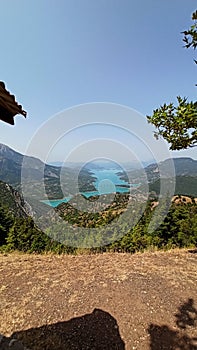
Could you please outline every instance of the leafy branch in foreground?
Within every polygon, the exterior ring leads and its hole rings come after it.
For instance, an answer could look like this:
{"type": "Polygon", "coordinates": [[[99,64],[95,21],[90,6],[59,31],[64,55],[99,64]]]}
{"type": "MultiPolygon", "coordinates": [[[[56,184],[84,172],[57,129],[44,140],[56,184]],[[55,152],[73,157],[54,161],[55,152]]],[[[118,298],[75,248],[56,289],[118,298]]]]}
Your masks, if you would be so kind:
{"type": "Polygon", "coordinates": [[[179,96],[177,97],[178,103],[177,107],[172,103],[167,105],[166,103],[158,109],[155,109],[152,116],[147,116],[148,122],[153,124],[157,129],[158,131],[154,133],[155,137],[158,139],[159,136],[163,136],[166,141],[170,144],[170,150],[178,150],[196,146],[197,142],[197,102],[187,102],[187,98],[182,98],[179,96]]]}
{"type": "MultiPolygon", "coordinates": [[[[185,44],[185,47],[188,48],[193,47],[195,50],[197,46],[197,9],[192,15],[192,19],[194,22],[194,23],[190,28],[190,29],[181,33],[185,35],[184,36],[183,40],[185,44]]],[[[195,62],[196,63],[197,63],[196,59],[195,62]]]]}
{"type": "MultiPolygon", "coordinates": [[[[157,130],[153,135],[158,139],[159,136],[163,136],[163,137],[170,145],[170,150],[178,150],[196,146],[197,142],[197,102],[187,102],[187,98],[182,98],[179,96],[177,97],[178,103],[177,107],[172,103],[168,104],[164,103],[164,105],[159,108],[154,110],[152,116],[147,116],[148,123],[153,124],[157,130]]],[[[183,40],[187,49],[191,47],[195,50],[197,46],[197,9],[192,15],[192,20],[194,20],[194,24],[190,28],[190,29],[183,32],[184,36],[183,40]]],[[[194,60],[196,64],[197,64],[197,60],[194,60]]]]}

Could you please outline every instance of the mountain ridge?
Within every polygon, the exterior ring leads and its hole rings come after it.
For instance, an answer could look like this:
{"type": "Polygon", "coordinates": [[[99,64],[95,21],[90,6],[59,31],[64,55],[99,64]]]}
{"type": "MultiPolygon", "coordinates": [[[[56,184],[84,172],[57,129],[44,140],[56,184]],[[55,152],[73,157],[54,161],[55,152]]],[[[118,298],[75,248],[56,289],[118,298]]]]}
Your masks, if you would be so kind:
{"type": "Polygon", "coordinates": [[[94,180],[89,171],[80,171],[80,175],[78,179],[78,172],[76,169],[72,169],[65,167],[63,168],[46,164],[37,158],[20,154],[4,144],[0,144],[0,180],[8,183],[16,189],[16,190],[21,191],[21,181],[23,186],[23,189],[27,196],[36,196],[37,199],[60,199],[70,194],[74,194],[72,191],[78,187],[83,191],[87,188],[90,192],[96,190],[93,184],[94,180]],[[59,183],[61,179],[62,185],[59,183]]]}
{"type": "MultiPolygon", "coordinates": [[[[22,155],[6,145],[0,143],[0,180],[6,182],[20,192],[21,190],[21,176],[22,178],[23,186],[28,197],[34,197],[39,200],[42,199],[61,199],[64,197],[77,194],[77,188],[82,192],[95,190],[94,183],[95,179],[90,170],[83,168],[79,175],[77,169],[64,167],[62,168],[57,166],[46,164],[36,157],[22,155]]],[[[177,187],[179,194],[191,195],[197,179],[197,161],[189,157],[180,157],[176,158],[169,158],[158,163],[154,163],[150,164],[143,169],[136,169],[128,171],[130,183],[142,182],[144,184],[148,182],[150,191],[153,191],[154,185],[157,189],[160,178],[169,179],[175,175],[179,184],[177,187]],[[181,188],[184,193],[179,193],[181,188]]]]}

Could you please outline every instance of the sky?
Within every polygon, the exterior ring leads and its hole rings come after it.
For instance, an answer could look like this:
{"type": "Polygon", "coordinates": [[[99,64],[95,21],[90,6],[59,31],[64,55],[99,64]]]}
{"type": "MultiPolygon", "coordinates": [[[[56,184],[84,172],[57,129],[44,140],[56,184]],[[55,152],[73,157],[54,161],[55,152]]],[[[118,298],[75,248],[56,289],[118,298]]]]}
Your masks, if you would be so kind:
{"type": "MultiPolygon", "coordinates": [[[[111,147],[98,139],[111,140],[110,136],[113,132],[114,154],[118,153],[118,142],[120,145],[119,158],[126,160],[127,153],[122,149],[128,147],[134,158],[145,160],[150,157],[143,147],[134,143],[134,138],[147,133],[153,139],[153,128],[147,126],[146,115],[151,115],[152,111],[165,102],[176,102],[176,95],[186,96],[190,100],[196,100],[196,67],[193,61],[196,55],[194,51],[184,49],[181,32],[191,25],[191,14],[196,8],[196,2],[192,0],[96,0],[0,0],[0,33],[1,37],[0,80],[4,81],[8,90],[15,95],[17,100],[27,112],[27,119],[16,115],[14,127],[0,122],[1,142],[22,153],[30,154],[43,159],[47,157],[49,161],[61,161],[65,159],[65,152],[71,149],[75,161],[82,159],[81,151],[76,155],[76,148],[81,150],[90,149],[96,152],[96,147],[105,150],[111,147]],[[90,118],[86,129],[80,121],[81,110],[84,104],[92,104],[97,102],[118,107],[119,113],[118,127],[103,126],[113,122],[113,114],[102,116],[95,112],[90,118]],[[140,130],[139,135],[131,136],[129,145],[128,129],[123,136],[120,131],[121,123],[131,131],[132,127],[123,118],[119,106],[122,106],[123,114],[126,106],[132,113],[131,119],[135,130],[140,130]],[[61,133],[56,134],[59,115],[64,111],[64,117],[61,133]],[[70,115],[70,110],[76,110],[73,116],[72,132],[67,134],[70,115]],[[42,150],[46,143],[49,149],[43,157],[42,150]],[[48,138],[53,140],[49,146],[48,138]],[[102,127],[95,126],[102,122],[102,127]],[[43,136],[40,131],[46,130],[43,136]],[[50,131],[47,124],[51,125],[50,131]],[[36,135],[42,135],[39,139],[36,135]]],[[[190,157],[197,159],[195,148],[182,151],[170,152],[173,157],[190,157]]],[[[160,141],[152,140],[150,142],[156,151],[162,151],[156,156],[164,159],[166,154],[160,141]]]]}

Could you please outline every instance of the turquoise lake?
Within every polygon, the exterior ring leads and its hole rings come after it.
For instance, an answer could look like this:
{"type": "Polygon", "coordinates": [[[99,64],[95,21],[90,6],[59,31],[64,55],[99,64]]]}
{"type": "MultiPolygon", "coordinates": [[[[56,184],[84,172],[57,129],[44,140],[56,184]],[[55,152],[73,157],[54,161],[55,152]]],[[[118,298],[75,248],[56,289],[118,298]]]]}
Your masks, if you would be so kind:
{"type": "MultiPolygon", "coordinates": [[[[125,193],[129,193],[130,191],[130,187],[137,187],[140,185],[138,184],[130,184],[127,182],[121,179],[119,175],[120,170],[116,168],[112,169],[107,169],[91,170],[92,174],[98,179],[94,182],[95,187],[98,191],[85,192],[81,192],[81,194],[88,198],[92,196],[105,194],[116,193],[114,192],[125,193]]],[[[49,205],[53,207],[55,207],[64,202],[64,203],[69,202],[69,200],[73,197],[65,197],[65,198],[58,200],[44,200],[40,201],[42,202],[49,205]]]]}

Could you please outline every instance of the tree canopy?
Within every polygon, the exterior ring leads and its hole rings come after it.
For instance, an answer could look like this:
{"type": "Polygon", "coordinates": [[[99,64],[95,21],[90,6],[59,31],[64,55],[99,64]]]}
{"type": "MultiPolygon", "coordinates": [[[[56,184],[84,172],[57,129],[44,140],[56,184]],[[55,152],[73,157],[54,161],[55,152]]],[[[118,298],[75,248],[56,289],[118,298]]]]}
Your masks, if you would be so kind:
{"type": "MultiPolygon", "coordinates": [[[[189,30],[186,30],[182,32],[184,35],[183,41],[184,41],[186,49],[187,48],[193,47],[195,50],[197,46],[197,9],[192,15],[192,19],[194,22],[194,23],[190,28],[189,30]]],[[[195,62],[196,63],[197,63],[196,59],[195,62]]]]}
{"type": "MultiPolygon", "coordinates": [[[[153,110],[153,116],[147,116],[147,121],[155,126],[157,130],[154,134],[157,139],[159,136],[163,136],[166,141],[170,144],[170,150],[176,150],[185,149],[189,147],[193,147],[197,145],[197,101],[193,102],[188,102],[187,98],[178,96],[177,99],[178,103],[176,107],[173,103],[166,104],[165,103],[157,109],[153,110]]],[[[189,30],[183,31],[184,36],[183,40],[187,49],[191,47],[195,50],[197,46],[197,9],[192,15],[192,19],[194,23],[189,30]]],[[[197,64],[197,59],[193,61],[197,64]]]]}

